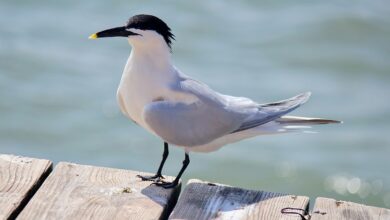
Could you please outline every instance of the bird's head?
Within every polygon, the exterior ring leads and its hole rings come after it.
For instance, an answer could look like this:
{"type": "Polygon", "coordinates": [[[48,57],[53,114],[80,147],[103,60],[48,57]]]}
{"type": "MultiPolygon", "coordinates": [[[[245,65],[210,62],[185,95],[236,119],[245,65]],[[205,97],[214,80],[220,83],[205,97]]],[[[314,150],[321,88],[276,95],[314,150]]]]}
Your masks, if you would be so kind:
{"type": "Polygon", "coordinates": [[[129,19],[125,26],[117,27],[101,31],[91,35],[89,38],[92,39],[108,37],[124,37],[128,38],[129,43],[134,47],[145,48],[156,46],[166,45],[171,49],[172,40],[174,40],[174,36],[166,23],[157,17],[152,15],[141,14],[133,16],[129,19]]]}

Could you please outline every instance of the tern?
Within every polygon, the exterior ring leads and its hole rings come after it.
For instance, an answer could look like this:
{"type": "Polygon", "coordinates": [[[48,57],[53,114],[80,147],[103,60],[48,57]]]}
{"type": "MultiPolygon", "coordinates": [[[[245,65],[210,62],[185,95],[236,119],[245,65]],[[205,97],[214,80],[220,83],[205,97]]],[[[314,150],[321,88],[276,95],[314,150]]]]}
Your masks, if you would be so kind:
{"type": "Polygon", "coordinates": [[[128,118],[151,133],[162,139],[164,143],[164,150],[161,162],[155,175],[151,176],[137,176],[144,181],[153,181],[156,185],[166,188],[171,188],[178,185],[180,178],[190,162],[189,152],[209,152],[214,151],[228,144],[259,135],[283,133],[304,129],[311,125],[320,124],[339,123],[339,121],[319,118],[313,118],[290,116],[286,115],[306,102],[310,96],[310,92],[303,93],[288,99],[272,103],[260,104],[248,98],[224,95],[213,90],[207,85],[184,74],[175,67],[171,59],[172,43],[175,37],[168,25],[158,17],[152,15],[140,14],[131,17],[124,26],[117,27],[101,31],[91,35],[90,39],[110,37],[123,37],[127,39],[132,48],[131,52],[124,69],[117,92],[117,101],[123,114],[128,118]],[[162,170],[169,153],[168,146],[170,144],[183,148],[185,152],[185,158],[181,169],[175,179],[171,182],[163,180],[162,170]]]}

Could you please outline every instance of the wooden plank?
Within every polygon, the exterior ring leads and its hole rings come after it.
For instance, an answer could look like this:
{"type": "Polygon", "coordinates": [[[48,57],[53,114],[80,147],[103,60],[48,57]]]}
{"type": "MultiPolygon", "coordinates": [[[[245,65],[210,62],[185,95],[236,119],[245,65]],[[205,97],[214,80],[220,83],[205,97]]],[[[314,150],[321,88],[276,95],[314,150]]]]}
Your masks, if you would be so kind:
{"type": "Polygon", "coordinates": [[[286,195],[287,194],[249,190],[217,184],[202,182],[198,180],[190,180],[183,192],[169,219],[195,219],[199,220],[204,219],[265,219],[269,220],[278,219],[301,219],[300,214],[283,214],[281,209],[288,208],[294,208],[302,210],[289,210],[292,212],[297,212],[301,214],[306,214],[308,208],[309,198],[304,196],[286,195]]]}
{"type": "Polygon", "coordinates": [[[31,158],[9,155],[0,154],[0,219],[13,219],[17,216],[51,171],[52,163],[48,160],[31,158]]]}
{"type": "Polygon", "coordinates": [[[333,219],[342,220],[364,220],[368,219],[383,220],[390,220],[390,210],[388,209],[369,206],[364,205],[356,203],[343,201],[338,201],[334,199],[324,198],[320,197],[316,199],[313,210],[311,220],[335,220],[333,219]]]}
{"type": "MultiPolygon", "coordinates": [[[[81,165],[63,162],[60,162],[19,216],[18,219],[105,219],[151,219],[166,218],[175,204],[180,191],[180,185],[174,189],[168,190],[152,185],[151,182],[144,182],[135,176],[138,174],[145,175],[146,173],[124,170],[100,167],[81,165]]],[[[172,180],[172,177],[168,177],[167,180],[172,180]]]]}

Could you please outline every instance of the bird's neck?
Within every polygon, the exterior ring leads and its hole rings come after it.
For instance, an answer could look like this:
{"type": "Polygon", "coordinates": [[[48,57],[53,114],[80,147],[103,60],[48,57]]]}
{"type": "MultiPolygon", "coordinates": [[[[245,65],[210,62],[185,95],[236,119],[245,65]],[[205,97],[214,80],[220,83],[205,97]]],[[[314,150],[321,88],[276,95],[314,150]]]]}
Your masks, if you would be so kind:
{"type": "Polygon", "coordinates": [[[164,71],[169,71],[172,67],[171,55],[170,48],[165,44],[142,45],[137,45],[133,46],[133,48],[129,58],[131,61],[132,65],[141,66],[147,66],[148,69],[155,70],[159,72],[164,71]]]}

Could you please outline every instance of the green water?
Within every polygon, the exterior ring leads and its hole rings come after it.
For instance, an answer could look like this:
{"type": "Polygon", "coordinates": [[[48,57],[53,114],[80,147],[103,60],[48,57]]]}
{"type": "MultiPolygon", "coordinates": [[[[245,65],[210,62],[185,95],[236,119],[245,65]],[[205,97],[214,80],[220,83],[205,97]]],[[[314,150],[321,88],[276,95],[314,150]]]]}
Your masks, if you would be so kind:
{"type": "MultiPolygon", "coordinates": [[[[390,208],[390,103],[390,3],[386,1],[359,0],[353,1],[219,1],[108,1],[104,3],[90,0],[78,1],[35,1],[1,0],[0,5],[0,152],[49,159],[55,162],[64,161],[154,172],[161,158],[162,142],[127,120],[119,111],[115,96],[121,73],[131,48],[124,39],[108,39],[93,41],[86,39],[91,33],[123,24],[129,16],[139,13],[155,14],[169,23],[176,36],[173,48],[175,63],[182,71],[209,84],[212,88],[231,95],[247,96],[262,103],[287,98],[304,91],[313,91],[311,101],[293,113],[297,115],[324,117],[343,120],[345,124],[315,127],[316,134],[290,134],[255,138],[231,145],[211,154],[191,154],[191,162],[184,179],[195,178],[249,188],[290,193],[314,197],[323,196],[390,208]]],[[[177,174],[184,156],[181,150],[172,148],[164,173],[171,175],[177,174]]]]}

